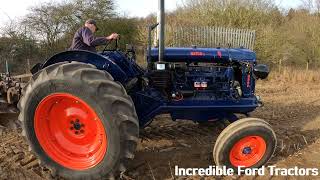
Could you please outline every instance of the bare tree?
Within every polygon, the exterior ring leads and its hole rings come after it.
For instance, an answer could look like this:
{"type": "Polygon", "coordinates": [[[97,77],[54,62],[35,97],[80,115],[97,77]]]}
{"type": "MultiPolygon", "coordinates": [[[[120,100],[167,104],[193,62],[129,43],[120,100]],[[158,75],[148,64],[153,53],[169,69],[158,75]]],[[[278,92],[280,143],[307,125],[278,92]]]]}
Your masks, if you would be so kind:
{"type": "Polygon", "coordinates": [[[315,2],[315,6],[316,10],[319,14],[320,10],[320,0],[315,0],[314,4],[315,2]]]}
{"type": "Polygon", "coordinates": [[[69,29],[71,25],[76,23],[76,18],[74,15],[74,7],[70,4],[67,3],[63,4],[45,3],[35,7],[31,7],[31,12],[26,16],[23,22],[28,28],[28,30],[34,34],[38,38],[44,41],[47,46],[53,48],[58,39],[69,29]]]}
{"type": "Polygon", "coordinates": [[[302,8],[306,9],[310,11],[312,11],[314,8],[315,7],[314,0],[300,0],[302,5],[302,8]]]}
{"type": "Polygon", "coordinates": [[[114,4],[113,0],[75,0],[75,1],[74,5],[77,10],[78,13],[81,17],[83,19],[93,18],[99,20],[105,20],[111,18],[115,16],[114,5],[114,4]]]}

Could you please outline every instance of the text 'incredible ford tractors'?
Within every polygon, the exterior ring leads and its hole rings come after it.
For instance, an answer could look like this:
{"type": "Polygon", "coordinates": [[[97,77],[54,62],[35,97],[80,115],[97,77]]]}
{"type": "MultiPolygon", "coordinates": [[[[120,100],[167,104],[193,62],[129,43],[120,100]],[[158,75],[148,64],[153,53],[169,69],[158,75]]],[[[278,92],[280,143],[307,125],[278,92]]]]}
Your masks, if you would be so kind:
{"type": "Polygon", "coordinates": [[[43,165],[47,166],[53,174],[69,179],[94,179],[118,177],[120,173],[125,171],[129,160],[133,159],[139,136],[139,129],[148,125],[156,115],[167,113],[171,115],[173,120],[184,119],[191,120],[195,122],[204,123],[210,120],[228,120],[233,123],[226,128],[217,139],[213,152],[213,157],[216,165],[236,169],[240,166],[248,168],[262,167],[271,157],[276,147],[276,136],[268,123],[260,119],[253,118],[239,119],[237,114],[243,114],[247,115],[261,105],[260,99],[255,94],[255,83],[257,79],[264,79],[268,76],[269,70],[265,65],[257,65],[255,53],[249,49],[197,48],[164,48],[164,11],[163,0],[160,1],[161,8],[159,48],[149,48],[148,55],[148,68],[144,69],[135,64],[134,51],[129,47],[126,53],[115,50],[105,50],[98,54],[85,51],[70,51],[57,54],[42,64],[37,65],[32,69],[33,77],[25,89],[19,104],[20,113],[19,120],[22,121],[23,133],[26,137],[31,148],[38,157],[43,165]]]}

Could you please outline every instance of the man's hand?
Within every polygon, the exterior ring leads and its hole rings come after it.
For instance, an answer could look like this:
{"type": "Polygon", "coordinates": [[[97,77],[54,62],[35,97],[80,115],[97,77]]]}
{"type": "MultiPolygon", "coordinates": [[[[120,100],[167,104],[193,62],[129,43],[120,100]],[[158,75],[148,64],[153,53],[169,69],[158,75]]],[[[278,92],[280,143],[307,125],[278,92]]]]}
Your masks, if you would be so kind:
{"type": "Polygon", "coordinates": [[[115,33],[114,33],[109,36],[105,38],[108,40],[115,40],[119,38],[119,34],[115,33]]]}

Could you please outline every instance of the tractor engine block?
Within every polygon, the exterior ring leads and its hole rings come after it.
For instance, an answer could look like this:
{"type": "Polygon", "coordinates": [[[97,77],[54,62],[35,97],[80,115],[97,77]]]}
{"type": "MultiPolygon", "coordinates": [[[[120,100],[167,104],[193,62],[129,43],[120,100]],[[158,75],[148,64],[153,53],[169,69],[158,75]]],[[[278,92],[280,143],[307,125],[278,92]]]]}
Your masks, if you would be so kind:
{"type": "Polygon", "coordinates": [[[223,99],[236,99],[242,96],[241,86],[240,85],[239,80],[234,79],[235,75],[234,67],[226,65],[225,66],[209,63],[194,63],[190,64],[184,63],[173,63],[169,65],[169,70],[163,71],[153,71],[150,76],[151,82],[154,87],[162,92],[165,92],[165,95],[174,100],[179,100],[187,98],[198,99],[198,100],[205,99],[210,99],[214,100],[223,99]]]}

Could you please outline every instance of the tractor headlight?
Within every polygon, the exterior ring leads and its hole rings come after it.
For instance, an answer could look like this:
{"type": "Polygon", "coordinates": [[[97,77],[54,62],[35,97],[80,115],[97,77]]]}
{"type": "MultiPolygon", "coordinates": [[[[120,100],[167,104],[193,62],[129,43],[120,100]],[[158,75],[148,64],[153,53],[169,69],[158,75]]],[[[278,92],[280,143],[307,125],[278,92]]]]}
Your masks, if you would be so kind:
{"type": "Polygon", "coordinates": [[[262,80],[267,78],[270,72],[269,67],[267,65],[259,64],[260,65],[256,65],[254,68],[254,74],[257,79],[262,79],[262,80]]]}

